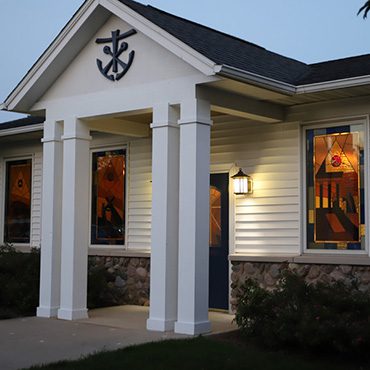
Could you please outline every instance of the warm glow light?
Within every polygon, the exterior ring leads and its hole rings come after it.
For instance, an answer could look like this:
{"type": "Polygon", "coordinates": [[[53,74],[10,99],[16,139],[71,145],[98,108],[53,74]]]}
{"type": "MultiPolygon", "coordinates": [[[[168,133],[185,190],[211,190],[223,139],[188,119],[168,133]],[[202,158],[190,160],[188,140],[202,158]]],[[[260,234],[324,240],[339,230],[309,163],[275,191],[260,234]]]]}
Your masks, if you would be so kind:
{"type": "Polygon", "coordinates": [[[239,195],[251,194],[253,191],[253,182],[252,178],[243,172],[241,168],[240,168],[238,173],[230,178],[234,179],[233,180],[234,186],[234,194],[239,195]]]}

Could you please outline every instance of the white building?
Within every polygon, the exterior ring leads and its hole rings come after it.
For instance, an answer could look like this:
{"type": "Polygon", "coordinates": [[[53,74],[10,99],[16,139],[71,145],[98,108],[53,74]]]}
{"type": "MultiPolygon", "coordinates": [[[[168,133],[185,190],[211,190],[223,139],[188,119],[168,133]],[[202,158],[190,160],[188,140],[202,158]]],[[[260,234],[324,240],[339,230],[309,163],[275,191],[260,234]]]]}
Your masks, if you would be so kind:
{"type": "Polygon", "coordinates": [[[308,65],[273,53],[258,46],[130,0],[87,0],[0,107],[5,110],[30,114],[31,118],[4,124],[0,129],[0,243],[10,242],[24,251],[41,246],[41,283],[38,316],[72,320],[86,317],[87,256],[129,265],[124,282],[148,292],[146,262],[150,258],[150,316],[146,326],[151,330],[195,334],[209,331],[208,308],[232,309],[239,286],[246,277],[254,276],[267,286],[273,286],[279,270],[288,262],[291,269],[304,270],[308,280],[358,278],[363,287],[370,281],[368,227],[369,208],[368,187],[369,157],[370,55],[308,65]],[[240,168],[253,179],[253,193],[235,196],[232,178],[240,168]]]}

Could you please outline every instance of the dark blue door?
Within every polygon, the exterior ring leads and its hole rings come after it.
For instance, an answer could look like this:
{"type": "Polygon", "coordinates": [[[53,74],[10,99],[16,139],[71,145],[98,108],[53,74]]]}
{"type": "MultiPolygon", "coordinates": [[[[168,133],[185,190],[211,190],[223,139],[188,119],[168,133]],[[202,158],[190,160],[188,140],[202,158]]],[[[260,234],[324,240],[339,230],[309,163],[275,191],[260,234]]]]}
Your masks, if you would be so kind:
{"type": "Polygon", "coordinates": [[[229,284],[229,266],[228,261],[229,245],[229,199],[228,192],[229,178],[228,174],[211,174],[210,179],[210,232],[209,243],[210,247],[209,268],[209,307],[215,309],[220,309],[227,310],[229,306],[228,298],[229,284]]]}

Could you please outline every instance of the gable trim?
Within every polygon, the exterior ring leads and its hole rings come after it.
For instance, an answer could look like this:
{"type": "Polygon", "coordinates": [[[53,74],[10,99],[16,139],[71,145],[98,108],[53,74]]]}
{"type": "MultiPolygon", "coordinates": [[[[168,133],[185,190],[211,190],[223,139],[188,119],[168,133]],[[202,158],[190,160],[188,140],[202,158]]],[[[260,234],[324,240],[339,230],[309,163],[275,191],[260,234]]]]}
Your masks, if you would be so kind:
{"type": "Polygon", "coordinates": [[[7,110],[13,110],[21,99],[24,97],[27,92],[46,69],[57,56],[67,43],[72,36],[76,33],[79,28],[89,16],[95,10],[98,5],[98,2],[93,7],[94,0],[86,0],[84,4],[80,8],[43,53],[27,73],[6,99],[2,106],[7,110]]]}
{"type": "Polygon", "coordinates": [[[214,75],[217,67],[216,63],[206,57],[158,26],[153,23],[126,5],[116,0],[99,0],[102,6],[103,6],[121,19],[140,31],[145,35],[189,64],[203,73],[208,76],[214,75]]]}

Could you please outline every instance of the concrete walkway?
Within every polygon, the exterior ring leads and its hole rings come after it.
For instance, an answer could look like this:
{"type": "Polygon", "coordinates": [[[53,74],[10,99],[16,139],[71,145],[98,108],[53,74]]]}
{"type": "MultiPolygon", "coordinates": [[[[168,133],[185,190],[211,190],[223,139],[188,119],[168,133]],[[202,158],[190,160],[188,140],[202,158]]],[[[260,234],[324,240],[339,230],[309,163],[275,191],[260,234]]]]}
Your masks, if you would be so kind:
{"type": "MultiPolygon", "coordinates": [[[[148,332],[145,328],[148,311],[148,307],[126,306],[121,306],[88,311],[90,319],[71,322],[54,319],[45,319],[33,317],[7,320],[0,321],[0,370],[13,370],[43,363],[47,363],[69,359],[77,359],[84,355],[90,354],[97,351],[118,349],[132,345],[168,339],[185,338],[187,336],[170,333],[148,332]]],[[[222,313],[210,312],[210,318],[212,325],[212,333],[217,333],[235,330],[235,325],[231,323],[234,316],[222,313]]]]}

